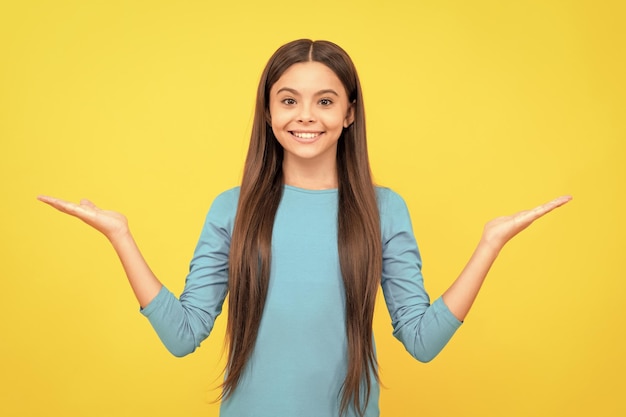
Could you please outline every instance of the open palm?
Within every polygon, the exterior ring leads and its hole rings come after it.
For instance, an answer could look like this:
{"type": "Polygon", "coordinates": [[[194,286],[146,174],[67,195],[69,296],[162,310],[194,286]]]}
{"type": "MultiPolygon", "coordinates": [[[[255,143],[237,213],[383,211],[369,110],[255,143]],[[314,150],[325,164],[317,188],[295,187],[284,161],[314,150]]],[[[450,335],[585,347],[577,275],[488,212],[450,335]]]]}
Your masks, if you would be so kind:
{"type": "Polygon", "coordinates": [[[39,196],[38,199],[62,212],[78,218],[102,233],[110,240],[115,237],[128,232],[128,223],[126,217],[120,213],[113,211],[100,209],[90,201],[85,199],[81,200],[79,204],[48,196],[39,196]]]}
{"type": "Polygon", "coordinates": [[[499,217],[492,220],[486,224],[483,233],[483,241],[499,250],[512,238],[532,224],[536,220],[551,211],[570,201],[573,198],[570,196],[563,196],[529,210],[524,210],[512,215],[499,217]]]}

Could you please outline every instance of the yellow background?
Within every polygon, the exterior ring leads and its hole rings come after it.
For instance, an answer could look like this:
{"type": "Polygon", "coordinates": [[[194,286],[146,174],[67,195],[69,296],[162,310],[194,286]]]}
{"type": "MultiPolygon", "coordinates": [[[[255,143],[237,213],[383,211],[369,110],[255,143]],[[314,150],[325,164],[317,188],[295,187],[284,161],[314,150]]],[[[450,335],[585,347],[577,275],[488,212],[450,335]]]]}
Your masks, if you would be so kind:
{"type": "Polygon", "coordinates": [[[534,225],[505,247],[464,326],[437,359],[426,365],[415,362],[391,336],[390,320],[382,302],[377,308],[375,329],[384,388],[381,398],[382,416],[626,416],[625,268],[624,263],[626,153],[625,10],[622,1],[314,1],[4,1],[0,7],[0,163],[1,187],[0,416],[217,416],[215,387],[221,378],[224,317],[220,317],[213,334],[195,354],[179,360],[168,354],[141,314],[108,241],[88,227],[34,200],[41,193],[74,200],[87,196],[100,205],[125,213],[153,270],[171,290],[179,294],[207,208],[217,193],[238,183],[249,135],[256,82],[267,59],[280,44],[301,37],[334,40],[350,53],[358,67],[365,93],[372,164],[377,182],[398,190],[409,204],[425,264],[426,285],[433,298],[443,293],[467,260],[486,220],[538,204],[562,193],[574,194],[575,201],[534,225]]]}

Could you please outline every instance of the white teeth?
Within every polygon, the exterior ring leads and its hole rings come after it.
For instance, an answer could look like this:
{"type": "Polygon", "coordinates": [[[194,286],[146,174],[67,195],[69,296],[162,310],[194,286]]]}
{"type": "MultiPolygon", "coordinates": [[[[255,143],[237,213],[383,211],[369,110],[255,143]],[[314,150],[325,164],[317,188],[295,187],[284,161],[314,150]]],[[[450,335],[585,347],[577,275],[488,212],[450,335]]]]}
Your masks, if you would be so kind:
{"type": "Polygon", "coordinates": [[[293,135],[299,138],[304,139],[312,139],[318,136],[320,134],[318,133],[305,133],[293,132],[293,135]]]}

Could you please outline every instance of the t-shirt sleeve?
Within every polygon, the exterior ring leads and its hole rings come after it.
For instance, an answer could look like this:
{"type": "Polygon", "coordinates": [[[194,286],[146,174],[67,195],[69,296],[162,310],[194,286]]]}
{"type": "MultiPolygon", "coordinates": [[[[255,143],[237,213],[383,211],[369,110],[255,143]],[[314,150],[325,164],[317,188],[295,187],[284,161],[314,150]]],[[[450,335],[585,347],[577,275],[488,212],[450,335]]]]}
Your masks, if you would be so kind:
{"type": "Polygon", "coordinates": [[[191,261],[183,292],[178,299],[164,286],[157,295],[141,312],[149,321],[168,350],[175,356],[183,356],[194,351],[210,333],[217,317],[221,312],[228,287],[228,265],[230,242],[237,202],[237,194],[232,190],[221,194],[215,199],[208,213],[191,261]]]}
{"type": "Polygon", "coordinates": [[[394,337],[401,341],[409,353],[419,361],[427,362],[433,359],[444,347],[462,323],[450,311],[441,297],[431,304],[429,296],[425,290],[421,270],[422,262],[413,231],[409,213],[404,200],[396,193],[388,189],[380,189],[379,199],[383,245],[383,271],[381,284],[386,304],[391,317],[394,337]]]}

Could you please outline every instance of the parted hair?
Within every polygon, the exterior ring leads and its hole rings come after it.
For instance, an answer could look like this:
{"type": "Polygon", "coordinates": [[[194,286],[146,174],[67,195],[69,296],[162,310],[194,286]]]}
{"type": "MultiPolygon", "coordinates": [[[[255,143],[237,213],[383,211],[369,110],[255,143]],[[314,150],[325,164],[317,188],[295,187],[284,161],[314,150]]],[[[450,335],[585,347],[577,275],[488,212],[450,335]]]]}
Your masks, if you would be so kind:
{"type": "Polygon", "coordinates": [[[271,88],[287,69],[296,63],[319,62],[331,69],[341,81],[354,108],[354,122],[342,132],[337,147],[338,207],[337,217],[339,258],[345,294],[347,349],[347,372],[340,393],[340,415],[352,406],[361,417],[366,408],[373,379],[379,380],[373,343],[372,324],[375,300],[382,271],[382,247],[378,206],[368,158],[362,90],[354,64],[345,51],[332,42],[301,39],[283,45],[271,57],[262,73],[257,92],[251,138],[244,168],[237,211],[231,241],[229,260],[229,301],[227,325],[228,357],[221,398],[228,398],[236,388],[254,348],[268,290],[270,275],[271,243],[274,220],[282,196],[283,184],[283,150],[270,127],[269,96],[271,88]]]}

